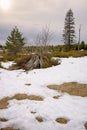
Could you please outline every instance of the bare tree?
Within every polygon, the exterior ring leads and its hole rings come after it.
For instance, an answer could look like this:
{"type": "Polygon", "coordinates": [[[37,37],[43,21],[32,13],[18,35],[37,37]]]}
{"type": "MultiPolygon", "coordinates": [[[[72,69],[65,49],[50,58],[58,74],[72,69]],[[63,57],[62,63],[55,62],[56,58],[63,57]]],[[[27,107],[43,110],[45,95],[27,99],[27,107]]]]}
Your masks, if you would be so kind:
{"type": "Polygon", "coordinates": [[[81,25],[80,23],[79,30],[79,35],[78,46],[78,52],[80,48],[80,46],[79,48],[80,44],[80,40],[81,30],[81,25]]]}
{"type": "Polygon", "coordinates": [[[46,51],[46,49],[50,42],[52,33],[50,31],[49,27],[46,26],[46,27],[42,29],[42,31],[38,34],[36,38],[35,43],[39,48],[41,51],[46,51]]]}

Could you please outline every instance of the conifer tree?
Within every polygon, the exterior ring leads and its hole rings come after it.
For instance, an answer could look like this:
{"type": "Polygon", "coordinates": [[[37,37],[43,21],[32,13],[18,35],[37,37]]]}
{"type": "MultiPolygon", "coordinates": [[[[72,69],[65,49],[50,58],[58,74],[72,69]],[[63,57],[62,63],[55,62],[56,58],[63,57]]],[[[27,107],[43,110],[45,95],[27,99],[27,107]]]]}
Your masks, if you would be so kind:
{"type": "Polygon", "coordinates": [[[20,52],[25,43],[25,40],[17,27],[16,28],[15,26],[11,32],[10,37],[9,35],[6,42],[6,46],[9,52],[13,55],[15,55],[19,52],[20,52]]]}
{"type": "Polygon", "coordinates": [[[74,27],[75,24],[72,10],[70,8],[69,11],[66,13],[65,22],[63,33],[63,37],[64,43],[66,46],[66,50],[69,51],[70,49],[71,44],[74,43],[75,33],[75,25],[74,27]]]}

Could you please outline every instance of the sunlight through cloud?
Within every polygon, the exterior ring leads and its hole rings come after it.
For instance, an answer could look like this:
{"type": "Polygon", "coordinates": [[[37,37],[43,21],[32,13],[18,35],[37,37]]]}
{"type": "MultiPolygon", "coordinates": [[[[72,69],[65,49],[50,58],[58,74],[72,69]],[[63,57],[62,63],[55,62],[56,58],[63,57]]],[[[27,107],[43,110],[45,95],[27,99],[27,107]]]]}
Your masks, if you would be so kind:
{"type": "Polygon", "coordinates": [[[1,0],[0,2],[0,6],[2,10],[6,10],[10,9],[11,2],[9,1],[11,0],[1,0]]]}

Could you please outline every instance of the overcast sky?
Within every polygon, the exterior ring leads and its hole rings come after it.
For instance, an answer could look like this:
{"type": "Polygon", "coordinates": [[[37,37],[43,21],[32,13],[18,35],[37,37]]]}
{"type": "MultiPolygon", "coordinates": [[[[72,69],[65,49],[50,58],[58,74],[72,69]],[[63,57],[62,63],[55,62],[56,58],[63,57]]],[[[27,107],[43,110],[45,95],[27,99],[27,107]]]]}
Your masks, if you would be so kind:
{"type": "MultiPolygon", "coordinates": [[[[28,42],[32,41],[40,30],[46,26],[49,26],[51,33],[52,31],[53,37],[52,35],[53,41],[52,39],[52,44],[61,44],[62,42],[62,35],[64,26],[64,22],[65,16],[68,10],[71,8],[74,14],[75,21],[76,37],[77,42],[78,40],[78,33],[80,23],[82,27],[81,32],[81,40],[84,40],[87,44],[87,0],[7,0],[10,2],[10,6],[8,10],[3,10],[0,5],[0,44],[3,42],[5,42],[7,37],[14,26],[17,26],[23,34],[27,41],[28,42]]],[[[1,0],[0,1],[1,3],[1,0]]]]}

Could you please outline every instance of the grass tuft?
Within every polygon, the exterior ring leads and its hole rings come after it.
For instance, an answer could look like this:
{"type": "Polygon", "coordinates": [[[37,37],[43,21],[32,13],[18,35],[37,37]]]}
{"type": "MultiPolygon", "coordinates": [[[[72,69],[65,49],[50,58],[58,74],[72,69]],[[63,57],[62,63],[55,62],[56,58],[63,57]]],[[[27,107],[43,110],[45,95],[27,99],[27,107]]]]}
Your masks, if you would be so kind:
{"type": "Polygon", "coordinates": [[[64,118],[58,118],[57,117],[56,122],[63,124],[67,124],[69,120],[64,118]]]}
{"type": "Polygon", "coordinates": [[[35,111],[31,111],[32,114],[36,114],[36,112],[35,111]]]}
{"type": "Polygon", "coordinates": [[[54,99],[59,99],[60,96],[53,96],[54,99]]]}
{"type": "Polygon", "coordinates": [[[84,125],[85,129],[87,130],[87,121],[84,125]]]}
{"type": "Polygon", "coordinates": [[[31,100],[42,101],[44,99],[40,96],[33,95],[21,94],[18,94],[14,95],[14,96],[10,98],[10,100],[14,99],[19,100],[23,100],[27,99],[31,100]]]}
{"type": "Polygon", "coordinates": [[[8,105],[8,103],[9,97],[6,97],[0,100],[0,109],[6,109],[8,105]]]}
{"type": "Polygon", "coordinates": [[[37,119],[36,120],[39,122],[43,122],[43,118],[39,116],[35,118],[37,119]]]}
{"type": "Polygon", "coordinates": [[[21,129],[16,129],[9,127],[5,128],[1,128],[0,130],[19,130],[21,129]]]}
{"type": "Polygon", "coordinates": [[[0,122],[7,122],[8,120],[9,119],[1,118],[0,117],[0,122]]]}
{"type": "Polygon", "coordinates": [[[24,85],[29,86],[32,85],[28,83],[24,85]]]}
{"type": "Polygon", "coordinates": [[[87,95],[87,84],[82,84],[75,82],[71,82],[67,83],[64,83],[60,85],[48,85],[47,87],[50,89],[57,90],[58,91],[65,92],[71,95],[78,96],[86,97],[87,95]]]}

